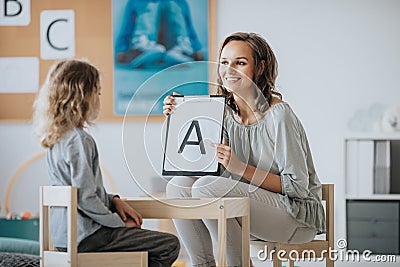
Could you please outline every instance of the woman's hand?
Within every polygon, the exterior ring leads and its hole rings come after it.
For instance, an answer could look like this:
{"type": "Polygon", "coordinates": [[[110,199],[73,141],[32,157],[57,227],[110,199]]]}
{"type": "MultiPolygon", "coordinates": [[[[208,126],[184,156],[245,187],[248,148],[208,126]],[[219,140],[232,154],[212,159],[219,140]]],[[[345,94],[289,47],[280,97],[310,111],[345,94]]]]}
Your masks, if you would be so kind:
{"type": "Polygon", "coordinates": [[[122,200],[119,198],[113,198],[113,202],[115,206],[117,212],[123,221],[125,222],[125,226],[129,228],[133,227],[137,227],[140,228],[142,224],[142,216],[136,211],[122,200]]]}
{"type": "Polygon", "coordinates": [[[217,158],[218,162],[222,164],[228,171],[234,174],[239,175],[253,184],[264,189],[274,192],[278,193],[282,193],[282,188],[281,179],[280,175],[274,174],[255,167],[247,164],[239,160],[235,154],[232,150],[228,145],[224,139],[222,144],[214,144],[216,148],[217,152],[217,158]]]}
{"type": "Polygon", "coordinates": [[[231,147],[229,147],[225,140],[226,139],[224,139],[222,144],[214,144],[216,148],[218,162],[222,164],[229,172],[242,176],[245,170],[247,165],[238,159],[234,152],[233,152],[231,147]]]}
{"type": "Polygon", "coordinates": [[[176,104],[174,96],[180,95],[174,92],[173,91],[173,96],[170,96],[170,95],[165,98],[163,102],[164,106],[163,107],[163,113],[166,117],[167,116],[171,114],[172,114],[176,104]]]}

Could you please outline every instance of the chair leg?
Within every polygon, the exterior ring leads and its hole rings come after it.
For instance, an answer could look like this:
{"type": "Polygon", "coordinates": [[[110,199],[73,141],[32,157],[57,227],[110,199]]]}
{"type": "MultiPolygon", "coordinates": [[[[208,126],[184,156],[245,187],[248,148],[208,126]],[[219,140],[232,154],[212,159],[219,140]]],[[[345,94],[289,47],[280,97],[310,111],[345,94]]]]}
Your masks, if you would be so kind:
{"type": "Polygon", "coordinates": [[[326,267],[334,267],[334,261],[329,258],[329,256],[327,256],[326,259],[326,267]]]}
{"type": "Polygon", "coordinates": [[[278,257],[274,256],[273,259],[273,267],[282,267],[282,262],[278,257]]]}

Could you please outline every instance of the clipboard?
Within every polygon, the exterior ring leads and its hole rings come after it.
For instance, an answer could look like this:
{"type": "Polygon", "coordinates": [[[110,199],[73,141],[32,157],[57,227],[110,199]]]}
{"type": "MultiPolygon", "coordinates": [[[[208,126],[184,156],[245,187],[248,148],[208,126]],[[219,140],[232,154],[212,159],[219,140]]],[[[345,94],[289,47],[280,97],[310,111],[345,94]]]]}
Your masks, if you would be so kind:
{"type": "Polygon", "coordinates": [[[166,129],[164,151],[162,175],[171,176],[179,175],[184,176],[194,176],[215,175],[219,175],[219,166],[216,155],[216,149],[211,143],[222,143],[223,124],[225,107],[225,96],[213,95],[211,96],[174,96],[176,104],[174,112],[168,116],[166,129]]]}

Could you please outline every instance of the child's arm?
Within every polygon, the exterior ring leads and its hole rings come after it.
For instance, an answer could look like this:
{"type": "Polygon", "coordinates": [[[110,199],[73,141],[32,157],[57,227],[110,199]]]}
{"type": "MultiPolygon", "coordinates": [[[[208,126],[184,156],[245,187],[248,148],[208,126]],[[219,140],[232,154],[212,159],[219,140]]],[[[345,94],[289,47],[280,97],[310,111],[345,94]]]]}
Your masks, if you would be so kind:
{"type": "Polygon", "coordinates": [[[132,219],[135,226],[140,228],[142,224],[142,216],[135,210],[118,197],[113,197],[113,202],[115,206],[117,212],[121,218],[125,223],[125,224],[127,228],[129,223],[130,226],[131,220],[128,219],[132,219]]]}
{"type": "Polygon", "coordinates": [[[108,197],[103,187],[100,169],[97,163],[98,161],[98,156],[96,147],[93,139],[88,136],[79,135],[79,137],[73,139],[65,148],[65,159],[68,163],[71,180],[71,185],[78,188],[78,210],[99,224],[113,228],[126,226],[124,222],[117,213],[114,213],[107,207],[108,197]]]}

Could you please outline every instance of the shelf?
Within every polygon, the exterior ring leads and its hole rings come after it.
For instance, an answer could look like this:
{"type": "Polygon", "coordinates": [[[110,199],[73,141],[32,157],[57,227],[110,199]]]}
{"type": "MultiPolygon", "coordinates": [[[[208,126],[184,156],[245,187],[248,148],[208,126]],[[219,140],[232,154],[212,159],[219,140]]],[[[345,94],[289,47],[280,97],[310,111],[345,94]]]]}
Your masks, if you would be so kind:
{"type": "Polygon", "coordinates": [[[362,133],[348,133],[345,138],[345,188],[346,210],[346,236],[348,243],[348,248],[355,249],[361,251],[368,249],[375,253],[384,254],[400,255],[400,235],[399,230],[400,224],[399,220],[400,216],[400,167],[400,132],[390,132],[386,133],[370,132],[362,133]]]}
{"type": "Polygon", "coordinates": [[[400,200],[400,194],[376,194],[372,195],[358,196],[350,195],[346,195],[346,199],[349,200],[400,200]]]}
{"type": "Polygon", "coordinates": [[[348,133],[345,137],[346,140],[400,140],[400,132],[362,132],[358,133],[348,133]]]}

